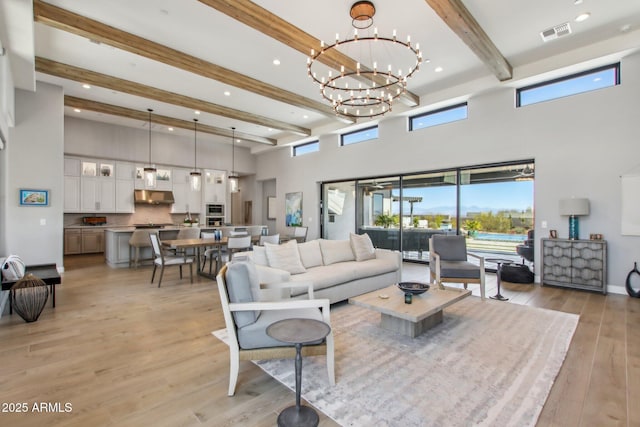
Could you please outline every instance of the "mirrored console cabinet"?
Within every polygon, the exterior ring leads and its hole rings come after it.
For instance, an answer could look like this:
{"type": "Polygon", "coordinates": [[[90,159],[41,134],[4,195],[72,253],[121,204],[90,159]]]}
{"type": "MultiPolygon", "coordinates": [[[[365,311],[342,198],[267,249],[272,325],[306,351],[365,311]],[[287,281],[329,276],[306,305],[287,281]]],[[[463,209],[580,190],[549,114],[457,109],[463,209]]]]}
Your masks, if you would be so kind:
{"type": "Polygon", "coordinates": [[[606,295],[607,261],[607,243],[603,240],[577,240],[545,238],[542,241],[542,271],[541,283],[545,284],[601,292],[606,295]]]}

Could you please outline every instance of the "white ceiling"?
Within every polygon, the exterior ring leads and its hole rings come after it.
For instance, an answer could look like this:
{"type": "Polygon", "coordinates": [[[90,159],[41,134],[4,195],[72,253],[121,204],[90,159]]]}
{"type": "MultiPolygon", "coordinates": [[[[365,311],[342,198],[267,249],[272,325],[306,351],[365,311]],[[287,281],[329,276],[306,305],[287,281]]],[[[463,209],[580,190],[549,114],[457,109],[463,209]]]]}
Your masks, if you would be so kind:
{"type": "MultiPolygon", "coordinates": [[[[418,42],[425,58],[430,59],[408,83],[408,90],[421,97],[421,105],[409,111],[424,111],[446,96],[464,97],[502,85],[514,85],[515,79],[539,79],[558,69],[565,71],[577,63],[611,60],[640,48],[640,0],[584,0],[579,5],[573,0],[461,0],[513,68],[514,79],[501,83],[484,64],[430,7],[425,0],[377,0],[374,24],[382,35],[397,28],[399,39],[410,34],[413,43],[418,42]],[[570,21],[573,34],[544,44],[539,31],[570,21]],[[574,17],[583,12],[590,12],[592,17],[583,22],[574,22],[574,17]],[[443,72],[435,72],[436,67],[442,67],[443,72]]],[[[48,3],[216,64],[316,101],[322,101],[318,89],[307,76],[305,55],[195,0],[47,0],[48,3]],[[271,64],[276,57],[282,63],[278,66],[271,64]]],[[[0,9],[0,19],[14,24],[0,33],[3,44],[9,50],[15,80],[18,86],[30,90],[28,76],[33,74],[34,59],[29,57],[29,37],[33,40],[32,55],[79,67],[311,129],[314,134],[346,127],[345,123],[335,118],[277,101],[210,79],[42,24],[24,21],[24,1],[7,0],[0,9]],[[15,25],[16,16],[21,16],[22,25],[15,25]]],[[[268,10],[318,39],[332,42],[337,32],[342,35],[352,31],[349,10],[352,2],[340,0],[310,1],[253,0],[256,4],[268,10]]],[[[62,85],[65,94],[142,111],[153,108],[155,113],[188,121],[196,117],[191,109],[98,87],[83,89],[80,83],[37,72],[37,80],[62,85]]],[[[238,132],[277,139],[279,145],[301,140],[302,136],[204,112],[199,117],[200,123],[225,129],[235,126],[238,132]]],[[[86,111],[78,113],[66,107],[66,114],[105,122],[140,127],[143,122],[86,111]]],[[[400,104],[391,114],[406,114],[409,108],[400,104]]],[[[254,148],[264,145],[249,143],[254,148]]]]}

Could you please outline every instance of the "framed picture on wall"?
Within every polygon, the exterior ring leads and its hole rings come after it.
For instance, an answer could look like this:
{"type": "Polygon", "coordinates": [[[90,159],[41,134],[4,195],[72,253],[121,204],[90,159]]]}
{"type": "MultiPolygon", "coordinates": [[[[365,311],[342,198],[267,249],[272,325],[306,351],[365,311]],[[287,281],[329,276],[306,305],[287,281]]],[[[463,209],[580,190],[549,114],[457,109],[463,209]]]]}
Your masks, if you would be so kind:
{"type": "Polygon", "coordinates": [[[292,193],[287,193],[285,197],[285,203],[286,225],[288,227],[302,226],[302,192],[296,192],[292,193]]]}
{"type": "Polygon", "coordinates": [[[20,189],[19,202],[21,206],[49,206],[49,190],[20,189]]]}
{"type": "Polygon", "coordinates": [[[270,220],[275,220],[276,218],[276,197],[269,196],[268,198],[267,196],[267,219],[270,220]]]}

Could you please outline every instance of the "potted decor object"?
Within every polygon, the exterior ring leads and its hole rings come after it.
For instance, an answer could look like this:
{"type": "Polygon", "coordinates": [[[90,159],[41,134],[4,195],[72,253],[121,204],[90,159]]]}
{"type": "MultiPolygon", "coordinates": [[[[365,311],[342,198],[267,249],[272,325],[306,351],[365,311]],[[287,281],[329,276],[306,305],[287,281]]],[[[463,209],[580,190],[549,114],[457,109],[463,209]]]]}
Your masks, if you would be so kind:
{"type": "Polygon", "coordinates": [[[46,304],[48,298],[49,292],[48,288],[45,282],[32,274],[28,274],[13,285],[11,289],[11,302],[13,310],[27,322],[34,322],[38,319],[46,304]]]}

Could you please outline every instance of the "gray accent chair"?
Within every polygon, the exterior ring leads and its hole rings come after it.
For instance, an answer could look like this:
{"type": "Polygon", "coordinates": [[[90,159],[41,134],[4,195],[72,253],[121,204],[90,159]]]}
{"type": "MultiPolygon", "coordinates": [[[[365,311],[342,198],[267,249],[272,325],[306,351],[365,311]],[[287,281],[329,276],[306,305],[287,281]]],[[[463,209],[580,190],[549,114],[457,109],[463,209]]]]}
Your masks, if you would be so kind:
{"type": "MultiPolygon", "coordinates": [[[[231,261],[222,268],[217,276],[217,281],[226,327],[230,352],[230,371],[228,395],[234,396],[238,377],[240,360],[258,360],[294,358],[296,354],[295,347],[269,337],[265,332],[268,326],[279,320],[293,318],[309,318],[322,321],[330,325],[330,304],[328,299],[313,299],[313,285],[309,283],[260,284],[257,270],[253,261],[231,261]],[[290,288],[303,287],[307,289],[309,299],[299,299],[281,298],[285,293],[290,295],[290,288]]],[[[334,353],[333,332],[323,340],[315,344],[302,346],[302,356],[326,355],[327,370],[330,384],[335,386],[334,353]]]]}
{"type": "Polygon", "coordinates": [[[463,283],[466,290],[469,283],[476,283],[480,284],[481,299],[485,299],[485,280],[484,257],[482,257],[467,251],[465,237],[461,235],[435,235],[430,238],[430,282],[435,283],[441,288],[443,288],[442,282],[457,283],[463,283]],[[469,256],[473,257],[479,260],[479,266],[468,261],[469,256]]]}

